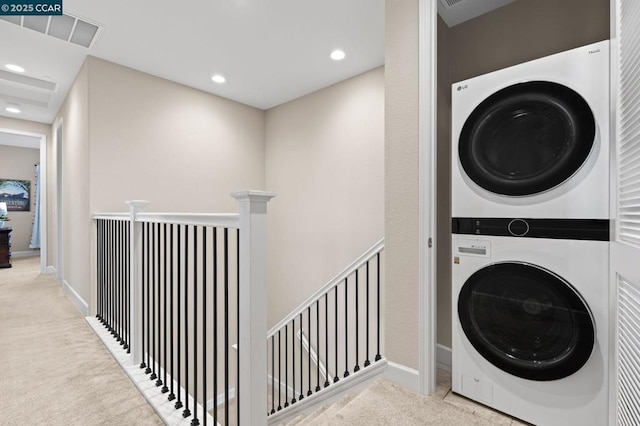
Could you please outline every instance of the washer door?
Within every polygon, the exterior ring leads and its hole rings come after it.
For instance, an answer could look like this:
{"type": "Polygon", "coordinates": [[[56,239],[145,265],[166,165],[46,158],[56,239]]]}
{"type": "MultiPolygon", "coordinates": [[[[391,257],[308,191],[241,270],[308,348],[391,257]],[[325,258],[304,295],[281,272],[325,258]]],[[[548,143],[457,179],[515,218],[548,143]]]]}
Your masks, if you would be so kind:
{"type": "Polygon", "coordinates": [[[463,126],[459,141],[459,159],[462,167],[471,180],[481,187],[493,193],[510,196],[523,196],[537,194],[551,189],[563,183],[577,172],[587,159],[594,145],[596,126],[594,116],[588,104],[579,94],[565,86],[553,82],[535,81],[510,86],[495,93],[483,101],[471,114],[463,126]]]}
{"type": "Polygon", "coordinates": [[[487,360],[495,366],[513,375],[530,380],[545,381],[564,378],[579,370],[588,361],[594,345],[595,327],[591,314],[584,301],[568,282],[551,272],[538,266],[524,263],[509,262],[492,264],[474,273],[465,283],[460,292],[458,302],[458,314],[463,331],[474,348],[487,360]]]}

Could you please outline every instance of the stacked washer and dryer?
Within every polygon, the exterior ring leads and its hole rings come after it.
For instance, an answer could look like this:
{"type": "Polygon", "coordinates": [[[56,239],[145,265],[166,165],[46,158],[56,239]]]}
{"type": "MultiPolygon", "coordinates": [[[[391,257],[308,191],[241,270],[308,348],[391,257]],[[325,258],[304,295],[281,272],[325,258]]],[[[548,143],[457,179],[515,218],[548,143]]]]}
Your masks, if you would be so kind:
{"type": "Polygon", "coordinates": [[[609,162],[609,43],[603,41],[466,80],[452,85],[452,142],[453,290],[452,391],[536,425],[606,425],[608,420],[608,384],[609,322],[608,318],[609,162]]]}

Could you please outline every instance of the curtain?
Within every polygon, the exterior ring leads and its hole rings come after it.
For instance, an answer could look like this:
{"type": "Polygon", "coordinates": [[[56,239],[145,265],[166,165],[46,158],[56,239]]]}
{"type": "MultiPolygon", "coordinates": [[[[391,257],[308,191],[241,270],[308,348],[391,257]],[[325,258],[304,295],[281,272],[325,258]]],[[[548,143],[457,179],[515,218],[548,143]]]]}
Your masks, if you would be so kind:
{"type": "Polygon", "coordinates": [[[36,163],[35,168],[35,184],[36,188],[35,195],[35,213],[34,217],[32,234],[30,243],[29,248],[36,249],[40,248],[40,189],[41,185],[40,178],[40,165],[36,163]]]}

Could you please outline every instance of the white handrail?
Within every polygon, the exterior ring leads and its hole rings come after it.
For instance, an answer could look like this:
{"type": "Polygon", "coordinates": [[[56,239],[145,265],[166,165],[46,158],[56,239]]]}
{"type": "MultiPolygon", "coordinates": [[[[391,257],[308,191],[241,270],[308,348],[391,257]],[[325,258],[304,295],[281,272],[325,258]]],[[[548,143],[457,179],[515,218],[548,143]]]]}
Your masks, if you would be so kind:
{"type": "Polygon", "coordinates": [[[126,213],[96,213],[92,215],[92,219],[97,220],[130,220],[130,215],[127,211],[126,213]]]}
{"type": "Polygon", "coordinates": [[[330,290],[363,265],[381,251],[384,247],[384,238],[376,243],[353,262],[339,273],[283,319],[270,329],[267,335],[267,339],[274,335],[287,324],[290,322],[311,305],[321,298],[330,290]]]}
{"type": "Polygon", "coordinates": [[[160,213],[156,212],[150,213],[144,212],[137,215],[136,222],[158,223],[179,224],[202,226],[213,226],[235,228],[239,228],[240,220],[239,214],[232,213],[228,214],[191,213],[160,213]]]}

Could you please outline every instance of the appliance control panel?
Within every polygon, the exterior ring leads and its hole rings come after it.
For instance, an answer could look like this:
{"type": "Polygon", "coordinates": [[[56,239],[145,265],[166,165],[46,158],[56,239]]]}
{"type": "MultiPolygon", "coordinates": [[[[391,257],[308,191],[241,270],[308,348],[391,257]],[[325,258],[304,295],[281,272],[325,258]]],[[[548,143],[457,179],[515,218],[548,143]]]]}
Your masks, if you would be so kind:
{"type": "Polygon", "coordinates": [[[458,257],[461,256],[466,256],[487,258],[491,258],[491,243],[488,241],[478,240],[474,240],[454,239],[454,256],[458,257]]]}

